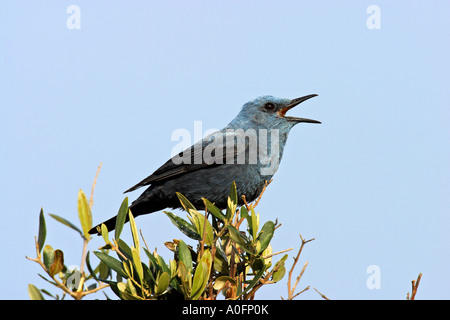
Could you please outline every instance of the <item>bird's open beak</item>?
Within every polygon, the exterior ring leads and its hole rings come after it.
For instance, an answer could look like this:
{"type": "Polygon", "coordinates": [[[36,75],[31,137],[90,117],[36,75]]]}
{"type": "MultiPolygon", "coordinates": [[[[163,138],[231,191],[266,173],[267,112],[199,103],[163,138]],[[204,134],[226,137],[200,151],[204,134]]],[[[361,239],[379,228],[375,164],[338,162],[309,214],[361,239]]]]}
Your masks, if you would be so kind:
{"type": "Polygon", "coordinates": [[[312,94],[305,96],[291,100],[291,103],[279,111],[278,110],[278,115],[286,119],[287,120],[296,122],[300,123],[301,122],[312,123],[316,123],[320,124],[321,122],[316,120],[305,118],[291,117],[285,116],[286,112],[301,103],[307,100],[316,96],[318,95],[316,94],[312,94]]]}

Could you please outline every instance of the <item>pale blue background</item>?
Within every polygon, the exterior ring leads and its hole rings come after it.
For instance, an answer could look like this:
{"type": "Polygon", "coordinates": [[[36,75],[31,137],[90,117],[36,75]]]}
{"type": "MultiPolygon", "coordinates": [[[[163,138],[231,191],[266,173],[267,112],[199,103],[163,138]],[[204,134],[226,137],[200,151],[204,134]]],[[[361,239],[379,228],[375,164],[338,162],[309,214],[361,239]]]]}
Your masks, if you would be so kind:
{"type": "MultiPolygon", "coordinates": [[[[60,215],[77,223],[76,196],[80,187],[88,194],[98,165],[103,162],[95,194],[94,223],[100,222],[116,213],[124,196],[122,192],[150,174],[168,159],[176,142],[169,140],[173,131],[181,127],[193,131],[194,120],[202,120],[204,130],[223,127],[237,114],[242,104],[258,96],[267,94],[290,98],[315,93],[320,95],[297,108],[290,114],[322,120],[322,125],[302,124],[292,129],[280,168],[258,208],[263,221],[278,219],[282,224],[273,241],[274,251],[300,246],[299,233],[305,238],[317,238],[304,249],[296,275],[305,261],[310,262],[298,289],[311,285],[332,299],[404,299],[413,279],[423,272],[417,299],[450,299],[449,215],[450,175],[449,129],[450,5],[448,1],[134,1],[119,3],[111,1],[2,1],[0,7],[0,199],[2,206],[0,298],[28,299],[27,283],[58,292],[38,277],[39,265],[25,260],[25,255],[34,257],[34,236],[37,232],[39,210],[60,215]],[[367,6],[377,4],[381,10],[381,30],[369,30],[366,26],[367,6]],[[81,30],[68,30],[66,8],[73,3],[81,8],[81,30]],[[378,265],[381,271],[381,289],[369,290],[366,285],[369,265],[378,265]]],[[[162,244],[181,235],[162,212],[136,219],[149,244],[168,260],[173,256],[162,244]]],[[[82,246],[80,236],[47,216],[48,243],[66,252],[66,265],[79,265],[82,246]]],[[[277,299],[287,296],[286,278],[282,282],[261,289],[257,299],[277,299]]],[[[298,298],[321,299],[312,289],[298,298]]],[[[96,237],[89,245],[94,251],[103,241],[96,237]]],[[[132,201],[140,194],[140,190],[128,195],[132,201]]],[[[127,226],[125,237],[131,237],[127,226]]]]}

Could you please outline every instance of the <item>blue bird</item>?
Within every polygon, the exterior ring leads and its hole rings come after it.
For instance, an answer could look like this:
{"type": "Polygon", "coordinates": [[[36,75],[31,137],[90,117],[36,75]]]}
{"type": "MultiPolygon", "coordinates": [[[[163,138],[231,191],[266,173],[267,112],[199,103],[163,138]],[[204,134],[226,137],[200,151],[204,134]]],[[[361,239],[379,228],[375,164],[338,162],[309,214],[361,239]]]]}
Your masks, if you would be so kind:
{"type": "MultiPolygon", "coordinates": [[[[227,199],[231,184],[235,181],[239,200],[239,205],[243,205],[242,194],[250,202],[256,199],[262,191],[266,183],[271,180],[278,168],[290,130],[299,123],[322,123],[316,120],[286,116],[286,112],[301,103],[318,95],[313,94],[294,99],[288,99],[269,96],[262,96],[244,104],[238,115],[223,129],[211,134],[184,151],[174,156],[149,176],[125,192],[133,191],[144,186],[149,186],[129,207],[135,217],[168,208],[181,208],[176,192],[180,192],[196,207],[201,209],[204,205],[202,196],[214,203],[218,208],[223,209],[227,207],[227,199]]],[[[104,222],[109,231],[115,228],[116,216],[104,222]]],[[[88,231],[92,234],[98,233],[97,226],[88,231]]]]}

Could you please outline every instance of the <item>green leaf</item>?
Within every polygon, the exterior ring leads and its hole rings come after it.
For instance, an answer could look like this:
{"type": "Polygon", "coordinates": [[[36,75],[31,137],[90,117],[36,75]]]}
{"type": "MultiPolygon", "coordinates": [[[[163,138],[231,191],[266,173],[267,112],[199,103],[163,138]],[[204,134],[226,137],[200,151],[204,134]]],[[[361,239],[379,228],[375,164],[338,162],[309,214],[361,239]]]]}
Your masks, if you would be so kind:
{"type": "Polygon", "coordinates": [[[201,237],[203,237],[203,233],[205,236],[205,244],[209,246],[212,245],[213,239],[214,241],[214,237],[213,228],[207,218],[205,222],[205,216],[200,213],[197,211],[191,211],[190,215],[193,217],[193,224],[196,226],[197,232],[201,237]],[[204,229],[206,229],[205,233],[204,233],[204,229]]]}
{"type": "Polygon", "coordinates": [[[218,208],[207,199],[206,198],[202,198],[202,199],[204,202],[205,206],[209,212],[215,216],[217,218],[223,221],[227,220],[226,219],[226,217],[219,208],[218,208]]]}
{"type": "Polygon", "coordinates": [[[201,240],[201,237],[197,232],[194,226],[193,226],[189,223],[183,219],[176,215],[172,213],[167,211],[163,211],[171,220],[174,225],[182,232],[187,236],[195,240],[201,240]]]}
{"type": "Polygon", "coordinates": [[[50,245],[46,245],[43,250],[43,262],[47,269],[48,270],[50,270],[50,268],[53,263],[55,256],[55,252],[51,246],[50,245]]]}
{"type": "Polygon", "coordinates": [[[28,293],[31,300],[45,300],[39,289],[32,284],[29,284],[28,287],[28,293]]]}
{"type": "Polygon", "coordinates": [[[140,248],[139,235],[138,233],[136,224],[133,216],[130,210],[129,213],[129,221],[133,239],[134,245],[139,254],[140,248]]]}
{"type": "Polygon", "coordinates": [[[243,236],[238,229],[237,230],[234,226],[228,225],[227,226],[228,230],[229,228],[229,233],[232,240],[236,242],[242,249],[251,254],[255,254],[254,253],[252,249],[248,247],[246,239],[243,236]]]}
{"type": "Polygon", "coordinates": [[[237,190],[235,181],[234,180],[230,188],[230,194],[229,196],[232,202],[237,205],[238,201],[237,190]]]}
{"type": "Polygon", "coordinates": [[[170,273],[170,269],[168,265],[166,263],[162,257],[163,256],[158,255],[157,259],[162,271],[165,272],[166,272],[170,273]]]}
{"type": "Polygon", "coordinates": [[[123,201],[119,209],[116,220],[115,229],[115,239],[118,240],[123,229],[123,226],[126,220],[127,215],[129,210],[128,203],[128,197],[126,197],[123,201]]]}
{"type": "Polygon", "coordinates": [[[156,285],[156,295],[162,295],[169,285],[170,281],[170,276],[167,272],[163,272],[158,278],[157,276],[156,285]]]}
{"type": "Polygon", "coordinates": [[[249,229],[250,234],[251,233],[253,240],[256,240],[258,232],[259,226],[259,214],[258,214],[255,212],[253,207],[251,207],[250,215],[247,218],[248,223],[250,231],[249,229]]]}
{"type": "Polygon", "coordinates": [[[220,273],[223,274],[229,273],[229,266],[228,261],[221,256],[219,255],[215,255],[214,260],[214,270],[215,270],[220,273]]]}
{"type": "Polygon", "coordinates": [[[192,292],[191,299],[193,300],[197,300],[203,292],[203,291],[206,286],[208,279],[208,267],[205,262],[201,261],[197,266],[194,274],[192,286],[192,292]]]}
{"type": "Polygon", "coordinates": [[[241,218],[248,218],[248,211],[245,205],[243,206],[241,206],[240,210],[240,214],[241,218]]]}
{"type": "Polygon", "coordinates": [[[176,192],[177,197],[178,197],[180,202],[185,210],[185,211],[190,212],[190,210],[194,210],[197,211],[195,207],[192,204],[185,196],[178,192],[176,192]]]}
{"type": "Polygon", "coordinates": [[[260,258],[256,258],[258,259],[254,259],[251,265],[252,270],[256,272],[260,270],[265,267],[265,262],[260,258]]]}
{"type": "Polygon", "coordinates": [[[197,300],[200,296],[204,291],[208,282],[212,264],[212,256],[210,250],[205,250],[200,258],[200,262],[197,266],[194,276],[192,288],[192,299],[197,300]],[[200,271],[199,269],[200,266],[200,271]]]}
{"type": "Polygon", "coordinates": [[[228,282],[235,286],[236,285],[236,281],[232,278],[228,276],[221,276],[217,278],[216,278],[214,282],[213,288],[218,291],[222,290],[222,289],[226,284],[228,282]]]}
{"type": "Polygon", "coordinates": [[[46,226],[43,208],[41,208],[39,216],[39,221],[38,240],[38,247],[39,252],[41,252],[43,248],[45,242],[46,236],[46,226]]]}
{"type": "Polygon", "coordinates": [[[226,218],[231,220],[236,210],[238,202],[237,191],[235,181],[233,181],[233,182],[230,189],[230,194],[228,198],[228,204],[226,214],[226,218]]]}
{"type": "Polygon", "coordinates": [[[139,279],[141,284],[142,284],[143,274],[143,269],[141,261],[139,251],[135,248],[133,247],[131,248],[132,252],[133,260],[133,264],[138,274],[139,279]]]}
{"type": "Polygon", "coordinates": [[[251,282],[249,284],[244,291],[244,294],[248,293],[258,282],[260,278],[261,278],[264,273],[266,268],[262,267],[258,272],[253,278],[251,282]]]}
{"type": "Polygon", "coordinates": [[[94,254],[106,265],[113,270],[119,275],[124,278],[128,278],[128,277],[122,268],[122,263],[118,260],[112,257],[107,254],[102,252],[94,251],[94,254]]]}
{"type": "Polygon", "coordinates": [[[179,262],[178,260],[178,267],[177,272],[179,277],[181,281],[180,286],[181,291],[182,291],[185,298],[185,299],[189,299],[191,290],[191,284],[192,280],[191,273],[186,267],[184,263],[180,260],[179,262]]]}
{"type": "MultiPolygon", "coordinates": [[[[99,281],[101,280],[97,277],[96,272],[97,269],[100,269],[100,264],[94,271],[90,263],[90,251],[88,251],[86,255],[86,260],[85,258],[86,265],[91,277],[96,280],[99,281]]],[[[101,260],[100,263],[101,265],[106,267],[107,271],[109,271],[109,269],[101,260]]],[[[100,275],[99,275],[101,279],[106,279],[106,275],[105,277],[102,276],[102,272],[100,272],[100,275]]]]}
{"type": "Polygon", "coordinates": [[[277,282],[281,280],[284,277],[286,270],[284,263],[282,263],[279,267],[277,271],[274,272],[272,278],[273,282],[277,282]]]}
{"type": "Polygon", "coordinates": [[[108,232],[108,230],[105,224],[102,223],[101,226],[101,234],[105,243],[108,244],[110,244],[108,232]]]}
{"type": "Polygon", "coordinates": [[[189,248],[185,243],[184,241],[180,239],[179,241],[178,248],[178,257],[180,261],[184,264],[188,272],[191,271],[192,271],[192,258],[191,253],[189,248]]]}
{"type": "Polygon", "coordinates": [[[80,233],[80,235],[84,238],[83,232],[77,227],[73,224],[67,220],[61,217],[54,214],[49,214],[50,216],[59,222],[67,226],[80,233]]]}
{"type": "Polygon", "coordinates": [[[259,253],[265,250],[269,244],[273,236],[275,229],[275,224],[271,221],[267,221],[263,226],[257,238],[260,243],[260,246],[258,252],[259,253]]]}
{"type": "Polygon", "coordinates": [[[49,269],[49,272],[52,276],[57,274],[63,270],[64,266],[64,256],[62,251],[58,249],[54,251],[54,258],[52,263],[49,269]]]}
{"type": "MultiPolygon", "coordinates": [[[[117,242],[120,251],[128,260],[132,260],[132,253],[131,249],[126,242],[121,239],[120,238],[117,242]]],[[[120,260],[124,260],[124,259],[119,253],[118,256],[120,260]]]]}
{"type": "Polygon", "coordinates": [[[277,270],[273,273],[272,278],[272,279],[275,283],[276,282],[280,280],[284,277],[286,271],[285,264],[286,259],[287,261],[288,256],[286,253],[275,265],[273,269],[273,270],[277,270]]]}
{"type": "Polygon", "coordinates": [[[90,236],[89,231],[92,227],[92,217],[90,207],[87,199],[83,191],[80,188],[78,195],[78,201],[77,203],[79,219],[81,224],[85,240],[86,239],[90,239],[90,236]]]}
{"type": "MultiPolygon", "coordinates": [[[[155,273],[160,271],[162,268],[159,264],[158,258],[157,258],[145,248],[144,247],[144,251],[149,259],[149,268],[151,268],[155,273]]],[[[153,279],[154,281],[156,280],[154,279],[153,279]]]]}
{"type": "MultiPolygon", "coordinates": [[[[111,275],[111,269],[103,263],[105,262],[100,261],[99,266],[98,264],[99,276],[102,279],[106,279],[110,277],[111,275]]],[[[101,280],[104,281],[106,280],[101,280]]]]}

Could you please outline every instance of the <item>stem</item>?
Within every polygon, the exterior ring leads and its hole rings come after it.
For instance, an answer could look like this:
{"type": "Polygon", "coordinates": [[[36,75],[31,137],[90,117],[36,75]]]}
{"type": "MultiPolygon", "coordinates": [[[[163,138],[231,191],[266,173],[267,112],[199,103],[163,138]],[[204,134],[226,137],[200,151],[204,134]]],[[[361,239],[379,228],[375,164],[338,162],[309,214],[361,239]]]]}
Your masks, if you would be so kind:
{"type": "Polygon", "coordinates": [[[80,271],[81,277],[79,285],[76,293],[77,293],[78,300],[82,298],[82,296],[83,287],[85,279],[84,268],[87,250],[88,240],[86,239],[84,239],[82,255],[80,266],[80,271]]]}

